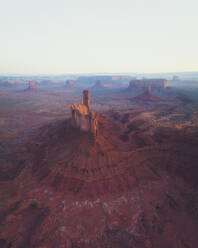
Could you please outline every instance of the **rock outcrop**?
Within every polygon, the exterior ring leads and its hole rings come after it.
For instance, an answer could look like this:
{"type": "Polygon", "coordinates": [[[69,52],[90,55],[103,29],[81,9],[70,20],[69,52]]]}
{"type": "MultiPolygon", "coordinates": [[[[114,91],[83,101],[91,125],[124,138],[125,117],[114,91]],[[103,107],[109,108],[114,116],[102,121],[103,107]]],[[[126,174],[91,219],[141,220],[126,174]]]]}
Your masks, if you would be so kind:
{"type": "Polygon", "coordinates": [[[29,87],[25,90],[29,91],[33,91],[38,89],[37,88],[34,82],[35,81],[31,81],[30,79],[29,83],[29,87]]]}
{"type": "Polygon", "coordinates": [[[92,111],[90,111],[90,94],[88,90],[84,90],[83,93],[82,99],[80,104],[76,105],[77,104],[72,104],[71,106],[72,122],[72,126],[76,128],[78,128],[82,131],[89,132],[95,137],[97,136],[98,122],[96,114],[92,111]]]}
{"type": "Polygon", "coordinates": [[[143,79],[141,80],[131,80],[130,82],[127,90],[146,90],[148,86],[153,90],[157,90],[159,91],[163,90],[168,87],[168,81],[164,79],[143,79]]]}

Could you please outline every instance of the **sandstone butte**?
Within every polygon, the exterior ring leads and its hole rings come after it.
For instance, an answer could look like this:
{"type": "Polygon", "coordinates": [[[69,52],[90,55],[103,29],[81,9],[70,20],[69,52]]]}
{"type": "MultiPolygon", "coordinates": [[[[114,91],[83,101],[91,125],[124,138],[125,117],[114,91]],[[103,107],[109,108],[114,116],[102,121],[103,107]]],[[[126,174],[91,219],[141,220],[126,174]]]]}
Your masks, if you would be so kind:
{"type": "Polygon", "coordinates": [[[148,86],[152,89],[161,90],[159,91],[166,89],[168,86],[168,81],[164,79],[143,79],[139,80],[131,80],[129,84],[129,86],[127,90],[135,90],[133,89],[139,90],[143,90],[147,88],[148,86]]]}
{"type": "Polygon", "coordinates": [[[37,88],[34,82],[35,81],[30,80],[29,83],[29,85],[27,89],[25,90],[28,91],[37,90],[37,88]]]}
{"type": "Polygon", "coordinates": [[[98,122],[96,114],[92,111],[90,111],[90,93],[88,90],[84,90],[83,93],[82,99],[80,104],[76,105],[77,104],[72,104],[71,107],[71,112],[72,116],[71,123],[73,127],[78,128],[82,131],[86,132],[90,132],[95,138],[97,136],[98,126],[98,122]]]}
{"type": "Polygon", "coordinates": [[[100,80],[96,81],[96,82],[92,87],[91,89],[94,90],[101,90],[105,89],[105,88],[100,80]]]}
{"type": "Polygon", "coordinates": [[[151,86],[152,85],[148,85],[145,91],[146,92],[144,92],[141,94],[131,99],[131,101],[138,102],[138,103],[145,102],[145,103],[152,102],[161,102],[166,101],[166,100],[154,95],[153,93],[152,95],[151,86]]]}

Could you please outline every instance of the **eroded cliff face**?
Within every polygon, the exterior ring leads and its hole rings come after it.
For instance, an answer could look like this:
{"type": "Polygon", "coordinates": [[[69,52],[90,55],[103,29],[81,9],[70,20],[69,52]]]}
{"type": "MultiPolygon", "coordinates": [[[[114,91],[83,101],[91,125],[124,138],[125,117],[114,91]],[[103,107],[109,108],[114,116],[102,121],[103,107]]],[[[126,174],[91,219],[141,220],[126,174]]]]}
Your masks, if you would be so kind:
{"type": "Polygon", "coordinates": [[[90,111],[90,94],[88,90],[85,90],[84,89],[81,103],[77,105],[76,104],[72,104],[71,106],[72,122],[72,126],[76,128],[78,128],[82,131],[89,132],[95,137],[97,136],[98,122],[96,114],[92,111],[90,111]]]}

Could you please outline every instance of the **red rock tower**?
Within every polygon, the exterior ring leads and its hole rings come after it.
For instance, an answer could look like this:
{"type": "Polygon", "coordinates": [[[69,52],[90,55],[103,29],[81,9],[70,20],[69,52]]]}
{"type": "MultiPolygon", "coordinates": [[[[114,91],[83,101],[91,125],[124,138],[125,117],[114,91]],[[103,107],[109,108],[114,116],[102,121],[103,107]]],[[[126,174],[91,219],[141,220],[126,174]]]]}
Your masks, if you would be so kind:
{"type": "Polygon", "coordinates": [[[88,109],[89,111],[90,107],[90,94],[89,90],[84,90],[83,93],[82,100],[82,104],[84,104],[88,109]]]}
{"type": "Polygon", "coordinates": [[[71,111],[72,117],[71,122],[73,127],[79,128],[81,131],[90,132],[93,136],[95,139],[97,135],[98,123],[98,119],[96,115],[93,111],[90,111],[90,93],[88,90],[84,90],[83,93],[82,99],[80,104],[76,105],[77,104],[72,104],[71,107],[71,111]]]}

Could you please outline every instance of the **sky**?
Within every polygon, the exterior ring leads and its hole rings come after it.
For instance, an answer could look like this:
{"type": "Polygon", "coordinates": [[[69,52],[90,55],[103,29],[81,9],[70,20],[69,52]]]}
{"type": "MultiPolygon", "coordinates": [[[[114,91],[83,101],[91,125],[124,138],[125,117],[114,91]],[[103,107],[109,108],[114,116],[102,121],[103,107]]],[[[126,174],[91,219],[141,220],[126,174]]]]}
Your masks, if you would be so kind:
{"type": "Polygon", "coordinates": [[[164,0],[0,0],[0,74],[56,74],[79,73],[142,73],[165,72],[198,71],[198,0],[164,0]]]}

